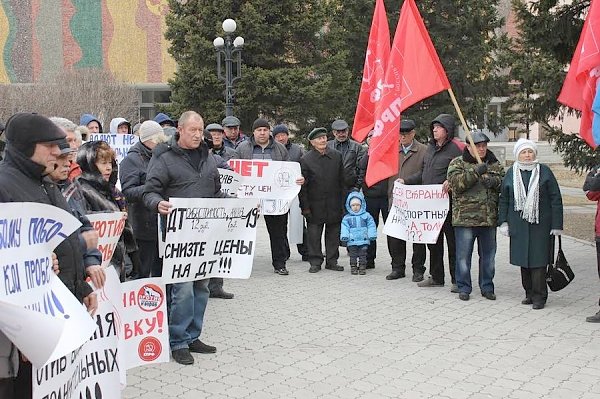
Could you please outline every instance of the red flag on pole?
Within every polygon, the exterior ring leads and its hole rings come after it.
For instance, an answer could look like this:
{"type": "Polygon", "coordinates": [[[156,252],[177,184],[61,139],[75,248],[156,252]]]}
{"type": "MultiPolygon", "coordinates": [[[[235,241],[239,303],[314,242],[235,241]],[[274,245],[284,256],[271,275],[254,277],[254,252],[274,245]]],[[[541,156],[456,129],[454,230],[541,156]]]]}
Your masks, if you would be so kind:
{"type": "Polygon", "coordinates": [[[376,3],[365,58],[362,81],[356,110],[352,132],[352,137],[359,142],[364,141],[373,126],[374,122],[375,105],[380,98],[382,93],[382,85],[389,57],[390,49],[390,32],[385,7],[383,0],[376,0],[376,3]]]}
{"type": "Polygon", "coordinates": [[[382,84],[382,96],[376,107],[373,137],[370,144],[366,183],[370,186],[375,183],[396,174],[398,170],[400,112],[423,99],[451,87],[449,82],[418,10],[413,0],[404,0],[384,80],[382,84]]]}
{"type": "Polygon", "coordinates": [[[558,101],[572,108],[582,111],[580,130],[581,137],[593,148],[600,144],[600,136],[599,121],[595,120],[599,115],[592,110],[597,92],[598,77],[600,76],[600,4],[599,0],[593,0],[583,27],[581,35],[561,91],[558,101]]]}

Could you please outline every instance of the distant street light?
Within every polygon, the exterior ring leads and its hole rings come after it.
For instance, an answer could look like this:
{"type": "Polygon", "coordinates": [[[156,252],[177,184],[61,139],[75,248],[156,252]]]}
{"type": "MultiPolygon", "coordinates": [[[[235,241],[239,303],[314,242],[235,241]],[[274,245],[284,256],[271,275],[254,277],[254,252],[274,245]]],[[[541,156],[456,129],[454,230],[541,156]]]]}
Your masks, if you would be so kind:
{"type": "Polygon", "coordinates": [[[225,32],[225,38],[219,37],[214,39],[213,44],[217,53],[217,71],[219,80],[225,81],[225,115],[229,116],[233,115],[233,111],[234,91],[233,87],[235,82],[241,78],[241,54],[244,43],[244,39],[239,36],[232,40],[231,34],[236,30],[237,24],[233,19],[225,19],[222,24],[223,31],[225,32]],[[223,60],[225,64],[225,72],[223,75],[222,64],[223,60]],[[235,63],[236,70],[234,75],[233,68],[235,63]]]}

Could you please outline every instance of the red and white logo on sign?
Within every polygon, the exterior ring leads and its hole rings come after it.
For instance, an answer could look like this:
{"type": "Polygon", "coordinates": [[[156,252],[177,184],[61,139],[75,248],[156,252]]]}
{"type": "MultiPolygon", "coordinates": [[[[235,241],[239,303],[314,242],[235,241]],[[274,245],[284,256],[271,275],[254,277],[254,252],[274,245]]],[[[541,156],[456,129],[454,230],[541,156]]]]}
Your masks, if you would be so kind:
{"type": "Polygon", "coordinates": [[[162,304],[164,298],[164,294],[162,289],[158,286],[154,284],[147,284],[142,286],[138,292],[138,304],[140,308],[144,311],[149,312],[157,310],[162,304]]]}
{"type": "Polygon", "coordinates": [[[139,344],[138,349],[138,354],[141,360],[150,362],[155,360],[161,355],[162,351],[162,346],[160,342],[156,337],[149,336],[142,339],[139,344]]]}

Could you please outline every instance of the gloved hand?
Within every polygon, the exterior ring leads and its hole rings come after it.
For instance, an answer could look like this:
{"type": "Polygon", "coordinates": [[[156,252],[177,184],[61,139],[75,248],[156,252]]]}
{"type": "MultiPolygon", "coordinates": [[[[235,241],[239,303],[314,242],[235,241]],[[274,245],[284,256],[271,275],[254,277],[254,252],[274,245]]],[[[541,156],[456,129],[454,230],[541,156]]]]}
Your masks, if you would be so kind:
{"type": "Polygon", "coordinates": [[[360,188],[356,187],[352,187],[351,190],[351,192],[360,192],[360,188]]]}
{"type": "Polygon", "coordinates": [[[474,168],[475,172],[480,176],[484,175],[483,174],[487,173],[488,169],[488,167],[486,163],[478,163],[474,168]]]}
{"type": "Polygon", "coordinates": [[[482,184],[486,189],[490,189],[494,188],[495,184],[494,180],[488,175],[481,177],[480,180],[482,184]]]}
{"type": "Polygon", "coordinates": [[[499,228],[499,232],[503,235],[508,237],[509,235],[509,227],[507,223],[505,222],[506,223],[502,223],[502,224],[499,228]]]}
{"type": "Polygon", "coordinates": [[[349,238],[347,237],[341,237],[340,240],[344,242],[347,242],[349,238]]]}
{"type": "Polygon", "coordinates": [[[550,231],[550,235],[557,236],[561,236],[563,234],[563,230],[557,229],[553,229],[550,231]]]}

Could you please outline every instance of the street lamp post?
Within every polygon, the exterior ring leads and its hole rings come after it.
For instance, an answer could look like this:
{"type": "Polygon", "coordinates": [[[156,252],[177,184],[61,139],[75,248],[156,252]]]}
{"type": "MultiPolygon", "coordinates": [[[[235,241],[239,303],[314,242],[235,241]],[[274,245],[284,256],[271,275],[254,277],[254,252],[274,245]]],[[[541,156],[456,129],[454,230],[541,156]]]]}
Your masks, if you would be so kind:
{"type": "Polygon", "coordinates": [[[244,43],[244,39],[238,35],[233,41],[231,35],[236,29],[236,22],[232,19],[225,19],[222,24],[223,31],[225,32],[225,38],[219,37],[214,39],[213,44],[217,53],[217,70],[219,80],[225,81],[225,113],[227,117],[233,115],[234,83],[241,78],[241,54],[244,43]],[[223,73],[222,65],[223,61],[225,65],[225,73],[223,73]],[[235,63],[235,74],[233,69],[235,63]]]}

